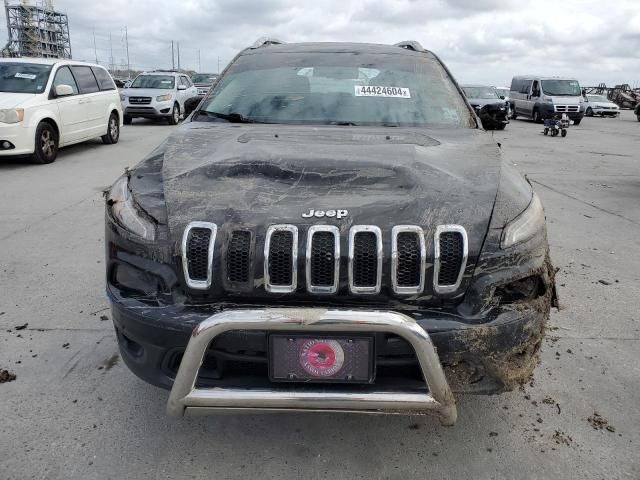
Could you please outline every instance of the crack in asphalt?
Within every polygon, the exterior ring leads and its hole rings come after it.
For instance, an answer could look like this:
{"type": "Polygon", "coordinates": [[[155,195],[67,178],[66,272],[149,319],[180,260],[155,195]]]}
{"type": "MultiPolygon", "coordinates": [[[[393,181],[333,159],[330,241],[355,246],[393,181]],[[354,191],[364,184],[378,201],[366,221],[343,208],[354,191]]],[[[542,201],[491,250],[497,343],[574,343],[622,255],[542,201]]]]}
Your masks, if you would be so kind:
{"type": "Polygon", "coordinates": [[[561,195],[579,202],[583,204],[591,207],[595,209],[604,213],[612,215],[627,221],[637,226],[640,226],[640,223],[637,222],[622,215],[603,208],[587,202],[577,197],[573,196],[555,188],[540,182],[530,177],[530,181],[561,195]]]}

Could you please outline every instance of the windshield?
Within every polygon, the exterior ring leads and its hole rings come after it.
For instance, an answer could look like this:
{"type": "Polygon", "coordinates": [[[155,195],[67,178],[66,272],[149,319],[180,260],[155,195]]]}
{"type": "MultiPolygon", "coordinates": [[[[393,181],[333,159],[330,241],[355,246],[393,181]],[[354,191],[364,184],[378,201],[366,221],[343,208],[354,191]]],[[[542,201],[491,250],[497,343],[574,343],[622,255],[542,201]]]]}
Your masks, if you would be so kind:
{"type": "Polygon", "coordinates": [[[261,53],[241,56],[218,82],[201,107],[202,115],[196,115],[196,120],[235,121],[292,124],[314,124],[400,126],[446,126],[475,128],[476,124],[452,81],[435,58],[415,55],[362,54],[344,53],[303,52],[299,53],[261,53]]]}
{"type": "Polygon", "coordinates": [[[6,63],[2,62],[0,65],[0,92],[25,93],[37,94],[43,92],[47,84],[52,65],[24,63],[6,63]]]}
{"type": "Polygon", "coordinates": [[[175,85],[175,77],[168,75],[139,75],[133,82],[130,87],[131,88],[165,89],[173,89],[175,85]]]}
{"type": "Polygon", "coordinates": [[[193,83],[206,84],[213,84],[213,83],[217,77],[216,75],[210,74],[194,74],[191,79],[193,83]]]}
{"type": "Polygon", "coordinates": [[[599,102],[610,103],[610,102],[606,97],[597,95],[588,95],[588,100],[591,102],[599,102]]]}
{"type": "Polygon", "coordinates": [[[491,87],[462,87],[465,94],[468,98],[485,99],[493,99],[500,98],[495,88],[491,87]]]}
{"type": "Polygon", "coordinates": [[[574,80],[542,80],[541,83],[543,92],[549,96],[581,96],[582,94],[578,81],[574,80]]]}
{"type": "Polygon", "coordinates": [[[510,90],[507,88],[496,88],[495,90],[499,96],[505,96],[505,97],[509,96],[509,94],[510,90]]]}

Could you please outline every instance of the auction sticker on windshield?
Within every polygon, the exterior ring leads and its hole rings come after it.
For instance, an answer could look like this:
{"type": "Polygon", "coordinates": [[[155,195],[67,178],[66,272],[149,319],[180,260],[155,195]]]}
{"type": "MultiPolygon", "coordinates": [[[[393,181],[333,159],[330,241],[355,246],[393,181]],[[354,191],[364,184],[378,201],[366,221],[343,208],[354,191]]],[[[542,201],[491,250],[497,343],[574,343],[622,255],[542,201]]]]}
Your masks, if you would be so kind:
{"type": "Polygon", "coordinates": [[[355,96],[359,97],[363,96],[374,97],[381,97],[404,98],[411,98],[411,96],[409,88],[401,87],[379,86],[365,86],[355,85],[355,96]]]}

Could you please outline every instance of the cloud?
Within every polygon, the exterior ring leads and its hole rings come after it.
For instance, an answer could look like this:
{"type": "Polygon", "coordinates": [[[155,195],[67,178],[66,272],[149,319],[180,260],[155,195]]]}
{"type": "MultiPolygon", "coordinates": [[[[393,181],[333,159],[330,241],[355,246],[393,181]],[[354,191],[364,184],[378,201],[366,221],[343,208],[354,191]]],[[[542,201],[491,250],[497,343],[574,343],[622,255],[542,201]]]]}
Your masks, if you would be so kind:
{"type": "Polygon", "coordinates": [[[533,3],[514,0],[248,0],[104,0],[89,4],[84,0],[56,0],[56,6],[69,14],[73,54],[76,59],[95,60],[93,33],[95,28],[97,56],[101,63],[108,64],[112,45],[116,64],[126,60],[123,27],[127,24],[131,64],[138,69],[166,68],[171,66],[171,40],[180,43],[181,66],[198,70],[198,56],[203,71],[217,71],[219,57],[222,68],[240,50],[266,34],[287,41],[358,41],[378,43],[393,43],[413,38],[435,52],[446,62],[458,80],[468,83],[509,84],[512,75],[526,73],[573,75],[584,84],[640,83],[640,17],[634,0],[618,0],[603,8],[601,2],[594,0],[539,0],[533,3]]]}

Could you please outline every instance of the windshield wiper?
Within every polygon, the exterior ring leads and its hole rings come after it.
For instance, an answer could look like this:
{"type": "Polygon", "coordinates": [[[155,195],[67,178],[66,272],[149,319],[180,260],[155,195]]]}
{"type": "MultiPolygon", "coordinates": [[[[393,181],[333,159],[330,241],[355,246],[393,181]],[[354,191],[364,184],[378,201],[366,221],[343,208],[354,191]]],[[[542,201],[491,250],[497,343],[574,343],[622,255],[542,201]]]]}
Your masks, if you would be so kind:
{"type": "Polygon", "coordinates": [[[210,117],[218,118],[229,121],[231,123],[264,123],[248,117],[236,112],[225,113],[206,111],[208,110],[198,110],[196,115],[204,115],[210,117]]]}

